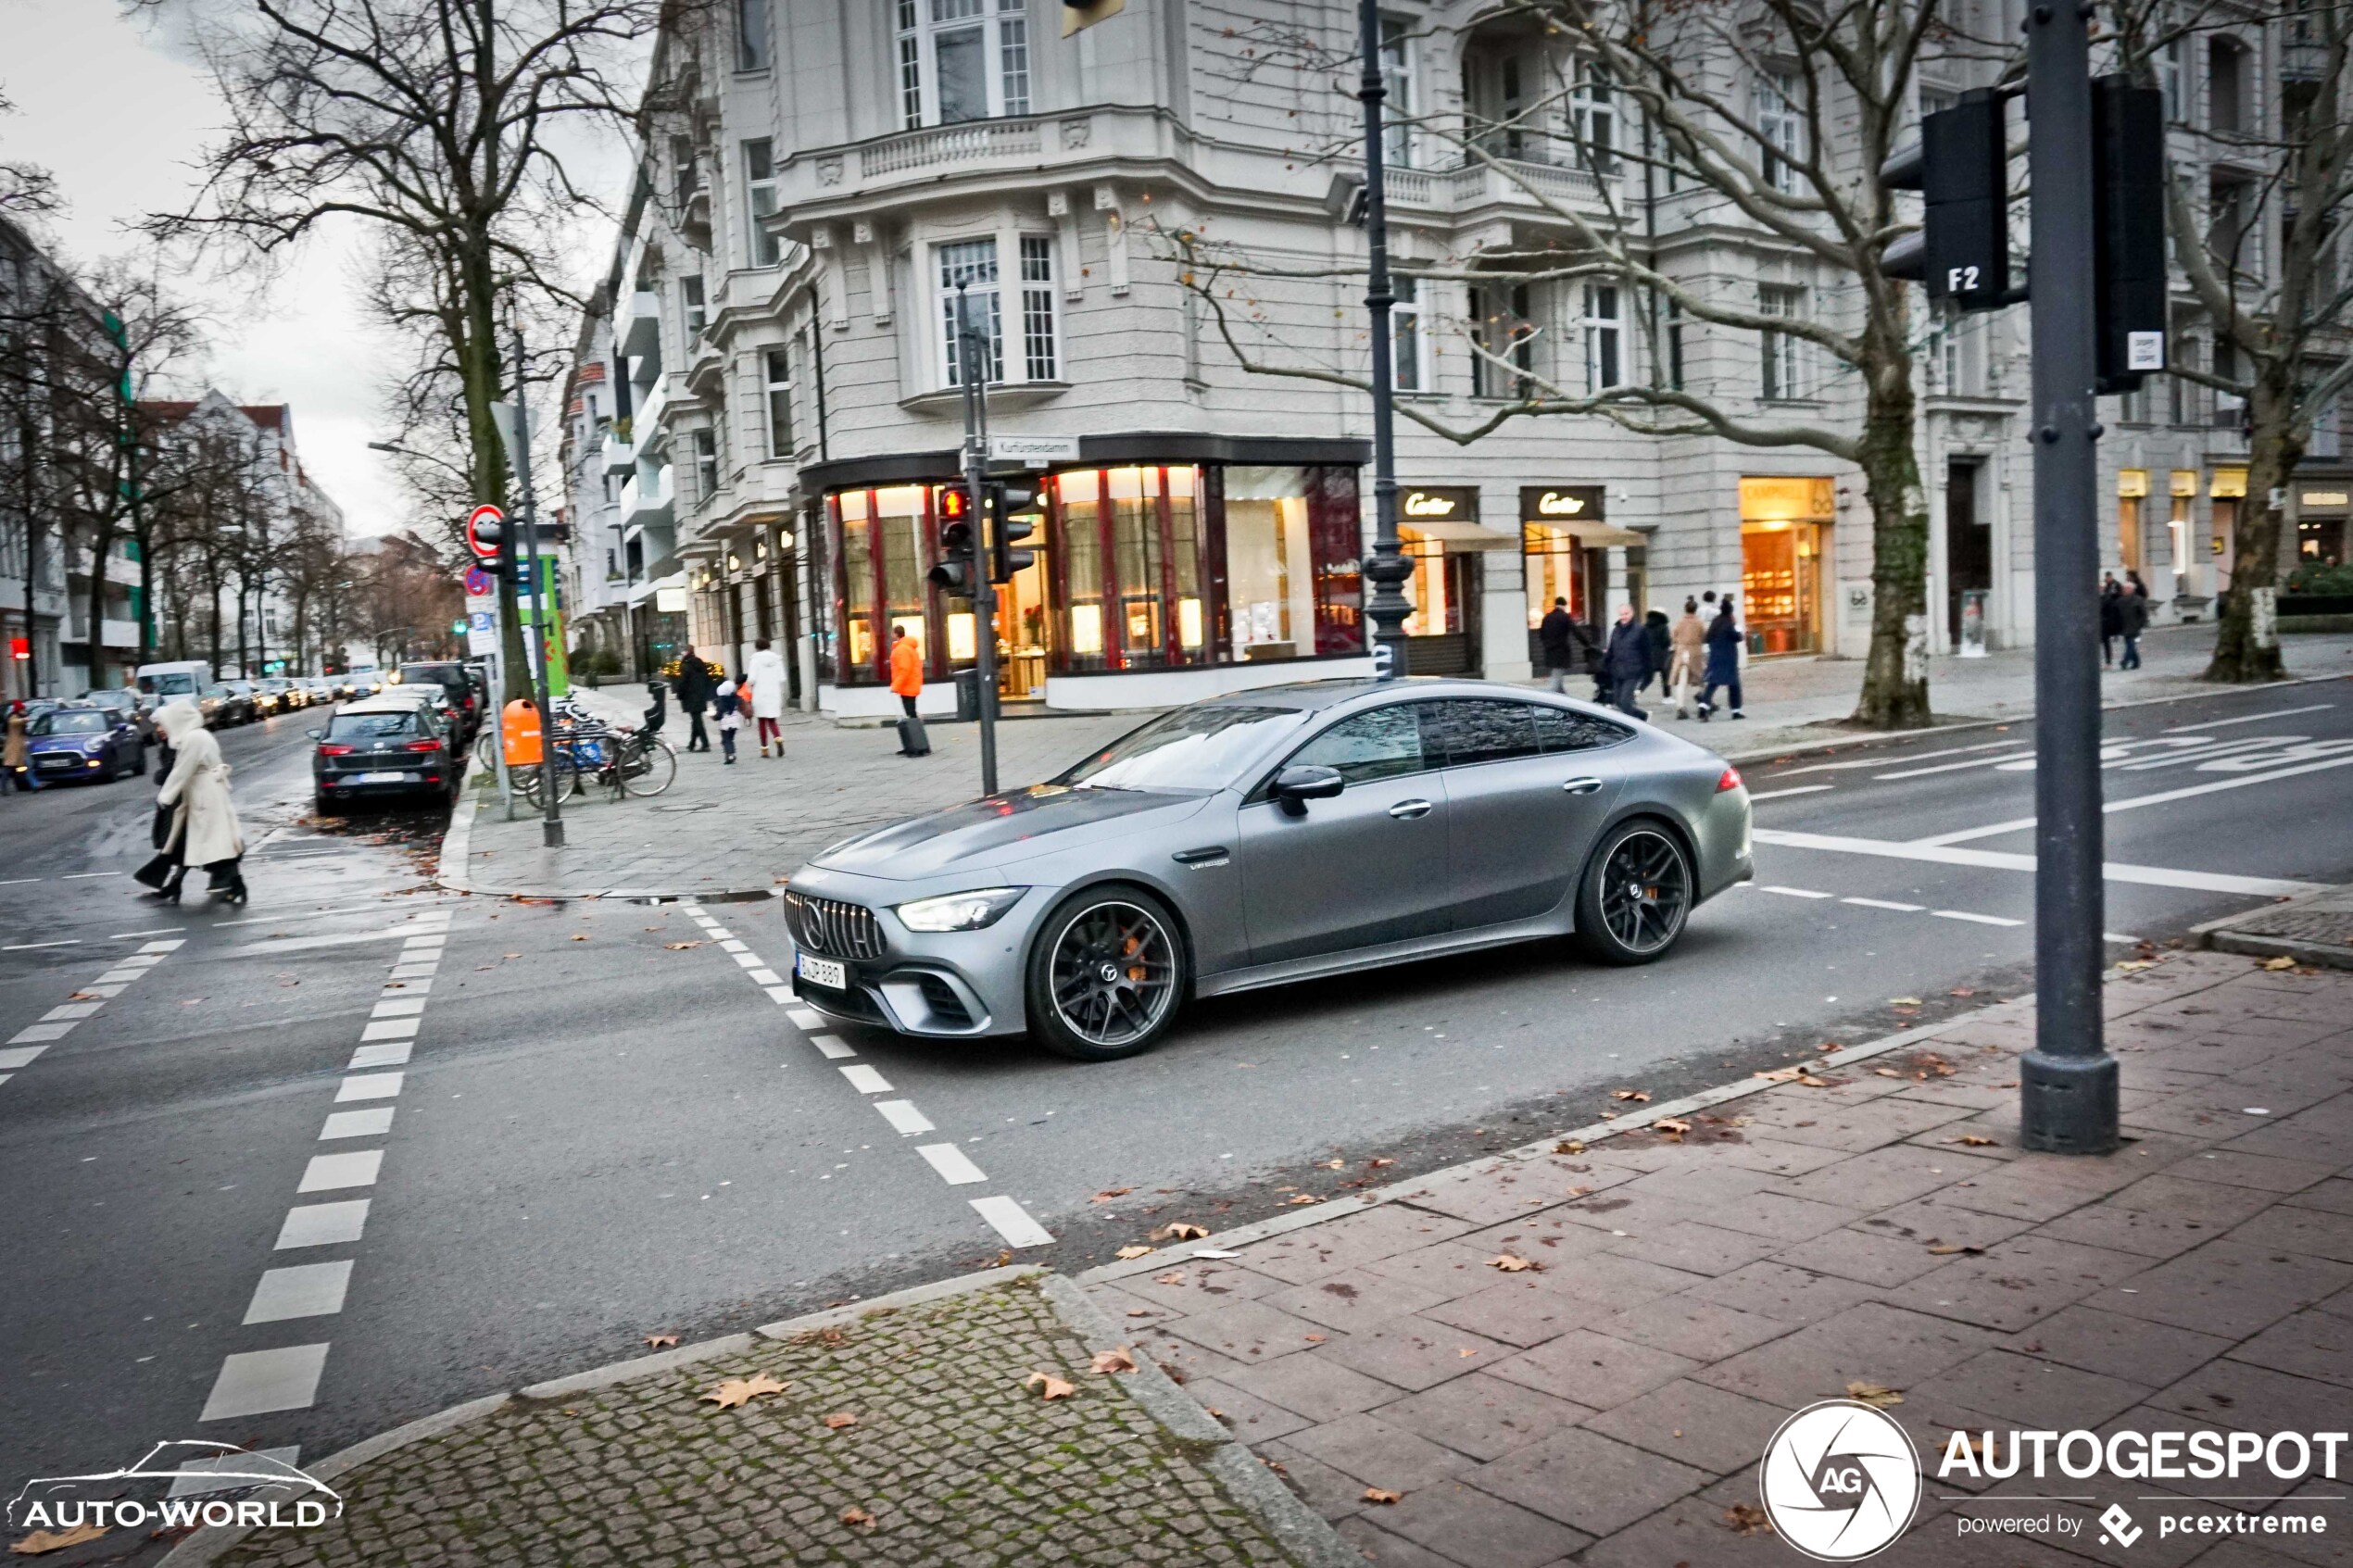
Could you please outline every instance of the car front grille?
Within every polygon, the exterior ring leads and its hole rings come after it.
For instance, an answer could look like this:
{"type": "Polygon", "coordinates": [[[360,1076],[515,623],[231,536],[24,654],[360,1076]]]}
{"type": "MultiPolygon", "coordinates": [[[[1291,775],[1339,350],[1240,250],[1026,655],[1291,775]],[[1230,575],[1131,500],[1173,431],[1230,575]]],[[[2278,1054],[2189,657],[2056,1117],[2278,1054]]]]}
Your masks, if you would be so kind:
{"type": "Polygon", "coordinates": [[[882,931],[870,909],[854,904],[789,893],[785,900],[790,914],[794,937],[802,949],[817,955],[867,960],[880,958],[887,947],[882,931]]]}

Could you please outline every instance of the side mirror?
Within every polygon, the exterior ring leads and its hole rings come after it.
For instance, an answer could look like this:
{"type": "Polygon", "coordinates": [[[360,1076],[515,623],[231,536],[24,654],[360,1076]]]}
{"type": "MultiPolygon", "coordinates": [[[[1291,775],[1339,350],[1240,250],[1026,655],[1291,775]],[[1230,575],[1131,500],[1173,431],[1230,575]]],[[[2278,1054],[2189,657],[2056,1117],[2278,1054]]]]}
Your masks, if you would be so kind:
{"type": "Polygon", "coordinates": [[[325,731],[319,729],[306,730],[306,737],[314,740],[321,740],[324,738],[325,731]]]}
{"type": "Polygon", "coordinates": [[[1345,784],[1344,776],[1333,768],[1312,765],[1296,765],[1284,768],[1274,780],[1270,792],[1288,816],[1305,816],[1307,800],[1335,797],[1341,793],[1345,784]]]}

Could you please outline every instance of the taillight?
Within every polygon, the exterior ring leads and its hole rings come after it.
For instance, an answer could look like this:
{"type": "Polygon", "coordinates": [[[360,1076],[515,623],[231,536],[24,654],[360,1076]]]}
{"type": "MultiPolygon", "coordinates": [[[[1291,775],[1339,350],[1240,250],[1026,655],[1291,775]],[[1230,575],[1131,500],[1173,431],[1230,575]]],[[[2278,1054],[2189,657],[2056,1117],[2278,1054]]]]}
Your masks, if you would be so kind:
{"type": "Polygon", "coordinates": [[[1736,768],[1727,766],[1716,785],[1716,793],[1723,793],[1741,788],[1743,782],[1736,768]]]}
{"type": "Polygon", "coordinates": [[[443,748],[443,744],[438,738],[427,738],[409,742],[406,749],[421,752],[437,752],[443,748]]]}
{"type": "Polygon", "coordinates": [[[322,744],[318,748],[318,754],[321,756],[342,756],[351,754],[355,748],[349,745],[333,744],[322,744]]]}

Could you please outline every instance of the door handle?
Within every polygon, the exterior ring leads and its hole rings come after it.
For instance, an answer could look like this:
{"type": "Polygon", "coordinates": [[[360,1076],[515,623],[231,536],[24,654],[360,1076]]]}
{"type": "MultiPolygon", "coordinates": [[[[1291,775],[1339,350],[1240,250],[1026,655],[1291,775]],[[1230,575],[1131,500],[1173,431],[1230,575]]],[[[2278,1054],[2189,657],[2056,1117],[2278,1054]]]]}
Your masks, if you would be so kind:
{"type": "Polygon", "coordinates": [[[1210,869],[1229,863],[1230,856],[1228,848],[1223,846],[1213,846],[1178,851],[1172,854],[1172,859],[1178,864],[1197,869],[1210,869]]]}
{"type": "Polygon", "coordinates": [[[1427,815],[1434,809],[1431,801],[1417,798],[1401,801],[1389,808],[1389,814],[1393,818],[1401,820],[1414,820],[1427,815]]]}
{"type": "Polygon", "coordinates": [[[1567,780],[1563,786],[1565,792],[1573,795],[1589,795],[1598,792],[1603,786],[1603,781],[1595,777],[1582,776],[1567,780]]]}

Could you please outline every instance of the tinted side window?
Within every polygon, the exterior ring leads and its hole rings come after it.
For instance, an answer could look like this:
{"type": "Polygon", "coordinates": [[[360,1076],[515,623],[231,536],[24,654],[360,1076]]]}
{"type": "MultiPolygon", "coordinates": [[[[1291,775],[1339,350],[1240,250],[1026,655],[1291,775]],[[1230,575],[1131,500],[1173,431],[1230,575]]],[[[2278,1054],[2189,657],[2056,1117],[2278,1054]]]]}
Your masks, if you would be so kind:
{"type": "Polygon", "coordinates": [[[1419,771],[1426,767],[1421,734],[1416,712],[1419,704],[1397,704],[1352,716],[1317,735],[1290,759],[1290,764],[1332,767],[1353,784],[1419,771]]]}
{"type": "Polygon", "coordinates": [[[1534,705],[1515,701],[1475,699],[1451,699],[1422,704],[1423,747],[1433,761],[1453,767],[1538,756],[1538,744],[1532,722],[1534,705]]]}
{"type": "Polygon", "coordinates": [[[1562,709],[1533,705],[1536,733],[1541,751],[1546,755],[1592,749],[1612,746],[1630,738],[1631,732],[1609,721],[1562,709]]]}

